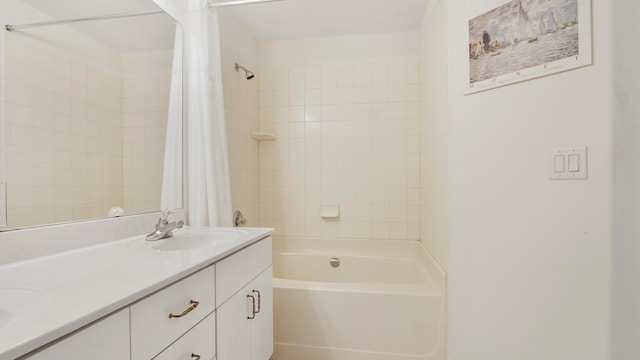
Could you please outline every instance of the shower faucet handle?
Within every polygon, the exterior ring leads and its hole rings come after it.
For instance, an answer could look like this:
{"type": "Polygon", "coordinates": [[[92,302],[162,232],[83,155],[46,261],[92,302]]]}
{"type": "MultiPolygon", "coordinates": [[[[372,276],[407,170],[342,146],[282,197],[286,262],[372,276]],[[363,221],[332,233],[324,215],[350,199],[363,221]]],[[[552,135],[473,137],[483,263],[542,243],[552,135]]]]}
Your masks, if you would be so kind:
{"type": "Polygon", "coordinates": [[[246,225],[247,220],[245,219],[240,211],[235,211],[233,215],[233,226],[236,227],[241,227],[246,225]]]}

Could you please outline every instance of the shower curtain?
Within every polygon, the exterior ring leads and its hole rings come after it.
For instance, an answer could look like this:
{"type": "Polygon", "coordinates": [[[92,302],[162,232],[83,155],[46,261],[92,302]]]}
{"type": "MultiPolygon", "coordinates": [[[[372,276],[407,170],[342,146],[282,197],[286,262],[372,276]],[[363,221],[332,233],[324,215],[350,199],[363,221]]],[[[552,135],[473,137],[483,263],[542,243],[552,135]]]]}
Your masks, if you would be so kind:
{"type": "Polygon", "coordinates": [[[182,156],[182,126],[183,98],[182,93],[183,83],[182,68],[183,40],[182,28],[180,25],[176,25],[170,94],[166,134],[161,201],[161,210],[182,208],[183,177],[182,156]]]}
{"type": "Polygon", "coordinates": [[[223,95],[219,31],[217,14],[214,10],[209,14],[208,0],[190,0],[185,34],[187,67],[187,112],[188,116],[187,127],[187,224],[197,226],[232,226],[230,181],[223,95]]]}

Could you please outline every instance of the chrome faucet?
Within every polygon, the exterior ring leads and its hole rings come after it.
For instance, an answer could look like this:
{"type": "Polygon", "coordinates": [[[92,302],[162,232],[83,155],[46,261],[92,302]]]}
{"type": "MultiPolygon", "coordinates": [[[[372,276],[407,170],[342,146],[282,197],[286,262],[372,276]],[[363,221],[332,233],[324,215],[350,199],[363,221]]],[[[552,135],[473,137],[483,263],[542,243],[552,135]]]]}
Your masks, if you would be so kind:
{"type": "Polygon", "coordinates": [[[182,228],[184,225],[184,221],[182,220],[175,222],[169,222],[170,217],[173,213],[170,211],[163,211],[155,227],[157,228],[152,232],[146,235],[146,241],[154,241],[167,238],[173,236],[173,230],[182,228]]]}

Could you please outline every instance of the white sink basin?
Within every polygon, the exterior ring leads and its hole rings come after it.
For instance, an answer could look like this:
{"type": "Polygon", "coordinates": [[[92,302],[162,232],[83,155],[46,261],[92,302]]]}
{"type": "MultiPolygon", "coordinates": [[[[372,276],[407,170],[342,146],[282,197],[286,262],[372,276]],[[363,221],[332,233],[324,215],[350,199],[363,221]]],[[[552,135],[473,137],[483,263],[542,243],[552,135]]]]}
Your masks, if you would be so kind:
{"type": "Polygon", "coordinates": [[[13,317],[12,313],[10,311],[0,308],[0,329],[1,329],[9,323],[13,317]]]}
{"type": "Polygon", "coordinates": [[[22,288],[0,288],[0,331],[4,329],[8,325],[13,322],[18,322],[27,318],[30,318],[35,316],[45,309],[48,302],[48,296],[44,293],[38,290],[22,288]]]}
{"type": "Polygon", "coordinates": [[[155,249],[161,251],[174,251],[194,249],[224,245],[240,239],[248,233],[242,230],[193,230],[180,233],[180,230],[176,230],[173,237],[166,239],[153,242],[151,246],[155,249]]]}

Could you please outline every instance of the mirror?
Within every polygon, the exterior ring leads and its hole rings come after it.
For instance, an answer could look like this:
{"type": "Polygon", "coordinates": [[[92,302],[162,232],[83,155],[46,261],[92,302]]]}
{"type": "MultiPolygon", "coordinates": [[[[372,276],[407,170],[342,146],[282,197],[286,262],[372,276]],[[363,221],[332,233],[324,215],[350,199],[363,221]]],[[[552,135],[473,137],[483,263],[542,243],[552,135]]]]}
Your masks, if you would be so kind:
{"type": "MultiPolygon", "coordinates": [[[[2,29],[5,49],[2,60],[4,64],[3,133],[4,175],[2,181],[6,182],[7,225],[3,230],[82,220],[102,218],[119,214],[119,207],[127,215],[158,211],[160,207],[166,137],[171,86],[182,88],[181,79],[176,77],[172,83],[172,70],[176,21],[165,13],[108,20],[95,20],[70,24],[27,28],[8,32],[2,29]]],[[[133,12],[146,12],[159,9],[152,0],[13,0],[0,17],[5,24],[18,25],[60,19],[72,19],[133,12]]],[[[170,141],[176,148],[166,150],[181,158],[182,150],[181,134],[178,141],[170,141]]],[[[174,113],[181,114],[181,99],[173,102],[180,108],[174,113]]],[[[179,115],[173,121],[182,121],[179,115]]]]}

